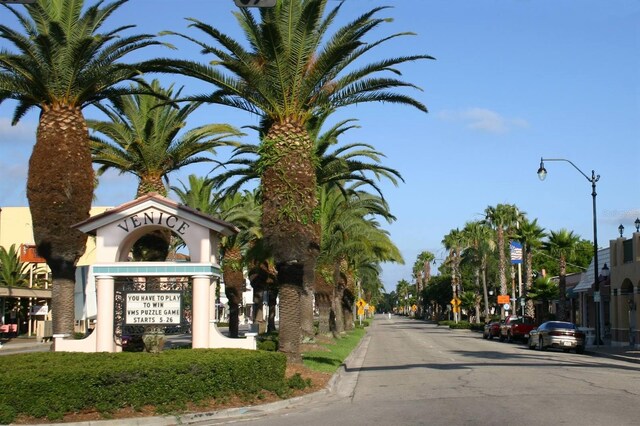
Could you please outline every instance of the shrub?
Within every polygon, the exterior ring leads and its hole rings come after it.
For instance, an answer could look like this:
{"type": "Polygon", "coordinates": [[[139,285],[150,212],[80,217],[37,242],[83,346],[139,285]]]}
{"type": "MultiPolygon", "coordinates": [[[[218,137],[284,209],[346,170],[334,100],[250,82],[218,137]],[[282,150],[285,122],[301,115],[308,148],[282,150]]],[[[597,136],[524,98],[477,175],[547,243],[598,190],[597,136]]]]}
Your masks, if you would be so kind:
{"type": "Polygon", "coordinates": [[[289,387],[285,379],[286,357],[281,353],[235,349],[196,349],[177,351],[165,351],[159,354],[141,353],[74,353],[54,352],[7,355],[2,360],[13,367],[0,370],[0,423],[5,424],[13,421],[20,414],[59,421],[65,413],[96,408],[104,414],[126,406],[137,408],[147,405],[157,406],[157,412],[166,412],[211,398],[223,398],[238,395],[258,396],[264,389],[281,395],[289,387]]]}

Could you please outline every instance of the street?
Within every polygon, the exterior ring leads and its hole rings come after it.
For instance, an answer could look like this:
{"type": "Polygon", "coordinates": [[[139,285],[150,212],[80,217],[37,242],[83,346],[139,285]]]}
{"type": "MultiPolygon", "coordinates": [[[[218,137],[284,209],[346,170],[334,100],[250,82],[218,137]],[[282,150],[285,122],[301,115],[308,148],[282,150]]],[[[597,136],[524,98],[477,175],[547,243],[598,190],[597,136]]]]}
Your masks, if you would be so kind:
{"type": "Polygon", "coordinates": [[[268,425],[449,425],[481,425],[504,424],[535,425],[637,425],[640,418],[640,367],[636,364],[610,359],[552,350],[543,352],[529,350],[525,345],[483,340],[480,333],[463,330],[455,330],[397,316],[377,315],[359,349],[348,360],[346,369],[330,395],[323,395],[290,408],[263,412],[251,419],[245,416],[241,418],[213,419],[198,424],[226,424],[240,421],[245,424],[268,425]]]}

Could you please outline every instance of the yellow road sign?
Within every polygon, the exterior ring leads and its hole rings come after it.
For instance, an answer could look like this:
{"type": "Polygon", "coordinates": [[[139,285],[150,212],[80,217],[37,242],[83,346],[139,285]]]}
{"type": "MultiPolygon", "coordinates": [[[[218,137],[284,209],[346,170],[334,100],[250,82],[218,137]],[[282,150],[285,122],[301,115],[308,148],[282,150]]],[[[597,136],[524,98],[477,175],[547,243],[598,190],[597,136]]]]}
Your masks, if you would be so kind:
{"type": "Polygon", "coordinates": [[[360,315],[364,315],[364,308],[360,307],[359,307],[357,311],[357,314],[360,315]]]}
{"type": "Polygon", "coordinates": [[[366,303],[363,299],[359,299],[356,303],[356,306],[359,308],[365,308],[363,307],[367,304],[366,303]]]}
{"type": "Polygon", "coordinates": [[[459,298],[455,297],[450,301],[450,304],[454,307],[456,307],[460,305],[461,304],[461,300],[459,298]]]}
{"type": "Polygon", "coordinates": [[[453,312],[456,313],[460,313],[460,309],[461,310],[459,306],[454,306],[453,308],[453,312]]]}

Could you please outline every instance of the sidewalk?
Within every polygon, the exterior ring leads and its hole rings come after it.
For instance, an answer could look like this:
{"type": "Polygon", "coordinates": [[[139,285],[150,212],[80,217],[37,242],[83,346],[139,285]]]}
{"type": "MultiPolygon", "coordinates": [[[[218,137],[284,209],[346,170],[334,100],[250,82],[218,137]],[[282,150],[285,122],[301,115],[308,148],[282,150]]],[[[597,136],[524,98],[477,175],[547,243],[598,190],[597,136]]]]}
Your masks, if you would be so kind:
{"type": "Polygon", "coordinates": [[[587,346],[584,353],[595,356],[603,357],[640,364],[640,348],[632,348],[628,346],[617,346],[605,345],[597,346],[587,346]]]}

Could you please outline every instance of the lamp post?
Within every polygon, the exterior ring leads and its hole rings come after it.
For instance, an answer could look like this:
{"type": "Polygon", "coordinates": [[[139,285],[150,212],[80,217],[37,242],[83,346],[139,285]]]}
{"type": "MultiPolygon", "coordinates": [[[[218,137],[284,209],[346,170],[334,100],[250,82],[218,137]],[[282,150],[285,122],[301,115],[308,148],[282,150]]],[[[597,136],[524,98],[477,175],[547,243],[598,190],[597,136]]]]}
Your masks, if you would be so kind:
{"type": "Polygon", "coordinates": [[[544,166],[544,161],[561,161],[569,163],[572,166],[591,183],[592,189],[592,195],[593,239],[594,287],[594,301],[596,305],[596,322],[595,326],[596,336],[596,345],[599,346],[601,341],[601,328],[600,323],[603,317],[599,280],[598,255],[597,230],[596,195],[596,185],[601,175],[596,175],[593,169],[590,177],[588,176],[573,163],[569,159],[555,158],[547,159],[541,158],[540,162],[540,166],[537,172],[539,178],[542,182],[546,178],[547,172],[544,166]]]}

